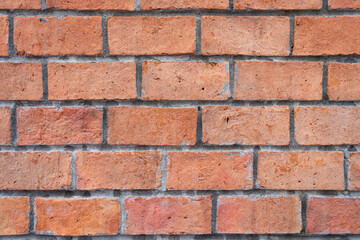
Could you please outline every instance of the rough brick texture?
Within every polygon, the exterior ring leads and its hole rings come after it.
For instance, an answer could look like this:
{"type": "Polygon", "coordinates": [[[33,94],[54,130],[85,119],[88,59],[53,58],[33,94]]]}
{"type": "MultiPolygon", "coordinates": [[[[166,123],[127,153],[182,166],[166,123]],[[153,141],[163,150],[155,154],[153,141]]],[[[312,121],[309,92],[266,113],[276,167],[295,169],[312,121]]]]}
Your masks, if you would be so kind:
{"type": "Polygon", "coordinates": [[[115,153],[85,152],[81,152],[77,153],[77,158],[76,162],[77,166],[77,188],[85,190],[102,189],[157,189],[161,184],[160,180],[161,174],[161,168],[160,170],[162,156],[160,152],[155,151],[153,152],[119,152],[115,153]]]}
{"type": "Polygon", "coordinates": [[[152,234],[211,234],[211,196],[187,197],[179,197],[175,197],[129,198],[125,201],[125,206],[127,210],[127,217],[126,224],[127,228],[126,233],[131,235],[152,234]]]}
{"type": "Polygon", "coordinates": [[[298,233],[302,230],[301,215],[301,203],[299,197],[264,197],[260,198],[242,197],[237,197],[221,196],[218,201],[218,208],[217,213],[218,217],[217,226],[219,232],[224,233],[251,234],[285,233],[298,233]]]}
{"type": "Polygon", "coordinates": [[[266,10],[275,9],[290,10],[317,9],[321,9],[322,7],[322,0],[234,0],[234,8],[238,10],[252,9],[257,10],[266,10]]]}
{"type": "Polygon", "coordinates": [[[30,201],[30,197],[11,197],[5,198],[1,197],[0,200],[0,235],[18,235],[25,234],[29,232],[29,221],[30,201]]]}
{"type": "Polygon", "coordinates": [[[0,145],[10,145],[11,143],[11,112],[9,107],[0,107],[0,145]]]}
{"type": "Polygon", "coordinates": [[[15,46],[19,55],[33,56],[51,55],[49,56],[64,55],[100,55],[102,52],[102,34],[101,17],[66,17],[62,18],[50,17],[16,17],[14,20],[15,24],[14,35],[15,46]]]}
{"type": "Polygon", "coordinates": [[[9,29],[9,24],[8,17],[6,16],[1,16],[0,19],[0,56],[9,56],[8,47],[9,29]]]}
{"type": "Polygon", "coordinates": [[[191,62],[164,62],[160,63],[156,62],[143,62],[142,85],[142,98],[148,100],[225,100],[230,97],[229,80],[230,82],[229,69],[229,63],[213,63],[191,62]]]}
{"type": "Polygon", "coordinates": [[[360,232],[360,198],[340,198],[322,197],[324,198],[317,197],[313,197],[309,199],[307,211],[307,233],[326,234],[356,234],[360,232]]]}
{"type": "Polygon", "coordinates": [[[141,2],[141,6],[142,10],[166,9],[227,9],[229,6],[229,1],[225,0],[191,0],[193,1],[185,0],[142,0],[141,2]]]}
{"type": "Polygon", "coordinates": [[[123,63],[121,62],[108,63],[102,62],[104,63],[48,63],[48,74],[49,100],[104,100],[131,99],[136,98],[136,63],[132,62],[123,63]]]}
{"type": "Polygon", "coordinates": [[[167,189],[184,190],[190,190],[195,189],[199,190],[218,189],[222,190],[249,189],[253,187],[252,171],[253,161],[252,154],[241,152],[170,152],[169,155],[167,187],[167,189]]]}
{"type": "Polygon", "coordinates": [[[87,1],[79,0],[47,0],[47,7],[50,8],[64,9],[87,10],[135,10],[135,0],[85,0],[87,1]]]}
{"type": "Polygon", "coordinates": [[[259,153],[258,162],[258,173],[257,178],[260,187],[264,188],[273,189],[300,190],[344,190],[344,171],[343,167],[344,163],[344,157],[342,152],[267,152],[263,151],[259,153]]]}
{"type": "Polygon", "coordinates": [[[332,9],[360,9],[360,1],[358,0],[329,0],[329,7],[332,9]]]}
{"type": "Polygon", "coordinates": [[[351,153],[350,156],[350,161],[349,185],[349,189],[352,190],[360,190],[360,153],[351,153]]]}
{"type": "Polygon", "coordinates": [[[0,3],[0,9],[21,9],[28,10],[35,9],[39,10],[42,8],[41,5],[41,0],[2,0],[0,3]]]}
{"type": "Polygon", "coordinates": [[[81,199],[64,199],[60,198],[56,199],[42,198],[35,198],[35,213],[37,218],[36,229],[35,229],[38,234],[46,234],[79,236],[80,235],[94,235],[107,234],[112,235],[117,234],[120,230],[120,221],[121,217],[120,210],[120,204],[118,200],[114,198],[103,198],[81,199]]]}

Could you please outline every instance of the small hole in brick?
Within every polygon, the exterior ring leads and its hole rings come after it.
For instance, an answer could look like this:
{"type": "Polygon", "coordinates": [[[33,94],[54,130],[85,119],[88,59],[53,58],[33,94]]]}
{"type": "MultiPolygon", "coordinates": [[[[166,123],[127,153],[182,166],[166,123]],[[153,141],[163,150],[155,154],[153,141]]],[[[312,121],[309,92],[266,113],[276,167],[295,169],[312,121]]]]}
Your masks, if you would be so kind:
{"type": "Polygon", "coordinates": [[[202,90],[205,90],[205,88],[202,88],[202,90]]]}
{"type": "Polygon", "coordinates": [[[227,122],[228,123],[230,119],[229,118],[228,116],[226,120],[227,122]]]}

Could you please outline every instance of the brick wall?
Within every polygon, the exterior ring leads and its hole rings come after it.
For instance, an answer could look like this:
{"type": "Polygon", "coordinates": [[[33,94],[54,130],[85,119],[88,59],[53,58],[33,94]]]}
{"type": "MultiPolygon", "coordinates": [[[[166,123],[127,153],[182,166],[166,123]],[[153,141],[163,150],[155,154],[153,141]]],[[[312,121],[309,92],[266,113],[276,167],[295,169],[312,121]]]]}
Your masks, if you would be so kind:
{"type": "Polygon", "coordinates": [[[0,8],[0,239],[126,239],[360,239],[360,0],[354,0],[106,0],[1,0],[0,8]]]}

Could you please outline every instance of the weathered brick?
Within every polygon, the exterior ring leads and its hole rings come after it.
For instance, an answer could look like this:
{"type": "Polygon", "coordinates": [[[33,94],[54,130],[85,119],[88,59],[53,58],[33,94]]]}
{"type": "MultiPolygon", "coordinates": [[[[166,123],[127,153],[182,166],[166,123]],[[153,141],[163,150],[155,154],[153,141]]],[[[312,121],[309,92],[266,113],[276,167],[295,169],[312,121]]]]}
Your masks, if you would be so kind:
{"type": "Polygon", "coordinates": [[[337,17],[295,17],[295,30],[293,54],[298,56],[315,55],[347,55],[360,54],[360,28],[357,27],[360,23],[360,17],[356,16],[341,16],[337,17]]]}
{"type": "Polygon", "coordinates": [[[104,62],[102,63],[49,63],[48,68],[49,100],[108,100],[129,99],[133,99],[137,97],[136,92],[136,62],[104,62]]]}
{"type": "Polygon", "coordinates": [[[314,62],[270,62],[248,61],[237,62],[238,77],[236,80],[234,98],[238,100],[292,100],[322,100],[322,63],[314,62]]]}
{"type": "Polygon", "coordinates": [[[102,110],[91,108],[72,108],[64,107],[60,109],[56,108],[43,107],[41,108],[19,108],[17,112],[18,116],[17,126],[18,126],[17,136],[19,145],[53,145],[76,144],[100,144],[102,141],[102,110]]]}
{"type": "Polygon", "coordinates": [[[28,215],[30,211],[30,201],[29,197],[10,197],[8,198],[0,198],[0,235],[16,235],[25,234],[29,232],[29,217],[28,215]]]}
{"type": "Polygon", "coordinates": [[[0,169],[2,169],[0,175],[0,189],[5,190],[56,190],[69,188],[71,184],[71,154],[67,152],[53,152],[49,153],[43,152],[44,153],[36,152],[17,152],[13,153],[9,152],[2,152],[0,155],[0,169]]]}
{"type": "Polygon", "coordinates": [[[295,137],[297,142],[301,145],[331,145],[354,144],[360,144],[360,107],[295,107],[295,137]]]}
{"type": "Polygon", "coordinates": [[[350,156],[349,178],[349,189],[352,190],[360,190],[360,153],[351,153],[350,156]]]}
{"type": "Polygon", "coordinates": [[[321,9],[322,7],[322,0],[235,0],[234,3],[234,8],[238,10],[252,9],[257,10],[282,9],[280,10],[292,10],[315,9],[321,9]]]}
{"type": "Polygon", "coordinates": [[[47,0],[47,7],[50,8],[64,9],[85,10],[135,10],[135,0],[101,0],[103,1],[96,0],[85,0],[87,1],[79,0],[47,0]]]}
{"type": "Polygon", "coordinates": [[[8,47],[9,30],[9,26],[8,17],[6,16],[1,16],[0,19],[0,56],[9,56],[8,47]]]}
{"type": "Polygon", "coordinates": [[[343,167],[344,161],[344,157],[342,152],[259,152],[258,163],[258,173],[257,177],[260,187],[264,188],[273,189],[298,190],[344,190],[344,171],[343,167]]]}
{"type": "Polygon", "coordinates": [[[9,107],[0,107],[0,145],[10,145],[11,143],[11,112],[9,107]]]}
{"type": "Polygon", "coordinates": [[[0,100],[24,100],[37,101],[41,99],[43,95],[42,70],[42,63],[7,63],[3,62],[5,63],[0,63],[0,100]]]}
{"type": "Polygon", "coordinates": [[[290,111],[288,107],[241,107],[219,106],[205,106],[203,109],[203,125],[204,143],[214,145],[230,145],[234,144],[255,145],[285,145],[289,144],[290,138],[290,133],[289,129],[290,125],[290,111]]]}
{"type": "Polygon", "coordinates": [[[211,196],[199,196],[197,197],[172,197],[128,198],[125,203],[125,207],[127,211],[127,219],[126,223],[127,229],[127,234],[135,235],[146,234],[211,234],[211,196]]]}
{"type": "Polygon", "coordinates": [[[332,9],[360,9],[360,0],[329,0],[329,8],[332,9]]]}
{"type": "Polygon", "coordinates": [[[225,100],[230,97],[229,82],[230,78],[229,73],[229,63],[214,63],[192,62],[143,62],[142,87],[142,98],[149,100],[225,100]]]}
{"type": "Polygon", "coordinates": [[[321,197],[313,197],[308,200],[307,217],[307,233],[324,234],[358,234],[360,231],[360,198],[343,198],[321,197]]]}
{"type": "Polygon", "coordinates": [[[102,52],[102,25],[101,27],[102,18],[98,16],[93,17],[64,17],[60,18],[54,17],[15,17],[14,24],[14,37],[15,45],[19,55],[34,56],[51,55],[49,56],[60,55],[100,55],[102,52]]]}
{"type": "Polygon", "coordinates": [[[177,54],[191,54],[195,52],[196,28],[196,17],[132,17],[111,17],[108,22],[108,34],[110,53],[112,55],[154,55],[177,54]]]}
{"type": "Polygon", "coordinates": [[[120,229],[120,221],[121,217],[120,212],[120,204],[118,200],[114,198],[103,198],[81,199],[57,199],[35,198],[35,211],[37,220],[36,225],[36,232],[40,234],[47,234],[64,236],[95,235],[105,234],[109,235],[113,235],[118,233],[120,229]]]}
{"type": "Polygon", "coordinates": [[[184,190],[208,190],[215,189],[224,190],[247,189],[252,188],[253,184],[252,170],[253,162],[252,154],[243,152],[169,152],[168,172],[167,185],[167,189],[184,190]]]}
{"type": "Polygon", "coordinates": [[[120,144],[125,145],[129,144],[144,145],[195,145],[196,141],[197,108],[166,108],[144,107],[109,107],[109,131],[108,136],[109,140],[109,144],[120,144]]]}
{"type": "Polygon", "coordinates": [[[20,9],[29,10],[33,9],[36,10],[40,10],[42,9],[41,4],[41,0],[2,0],[0,3],[0,9],[20,9]]]}
{"type": "Polygon", "coordinates": [[[141,9],[144,10],[166,9],[221,9],[226,10],[229,6],[229,1],[225,0],[194,0],[190,1],[186,0],[142,0],[141,3],[141,9]]]}
{"type": "Polygon", "coordinates": [[[161,174],[161,168],[160,170],[162,154],[155,150],[154,152],[118,152],[114,153],[102,152],[81,152],[77,153],[77,158],[76,162],[77,168],[77,188],[82,190],[105,189],[126,189],[130,190],[135,189],[157,189],[161,184],[160,180],[161,174]]]}
{"type": "Polygon", "coordinates": [[[300,197],[264,197],[260,198],[242,197],[237,197],[221,196],[218,201],[218,220],[217,222],[218,232],[223,233],[248,234],[258,234],[281,233],[300,233],[302,228],[301,215],[301,204],[300,197]]]}
{"type": "Polygon", "coordinates": [[[332,63],[328,63],[328,94],[330,99],[335,100],[344,100],[355,101],[360,100],[360,64],[354,64],[332,63]]]}
{"type": "Polygon", "coordinates": [[[289,54],[289,44],[290,22],[289,18],[285,17],[239,17],[217,16],[206,16],[202,18],[202,29],[201,33],[202,47],[202,53],[205,55],[220,55],[224,54],[231,55],[274,55],[285,56],[289,54]]]}

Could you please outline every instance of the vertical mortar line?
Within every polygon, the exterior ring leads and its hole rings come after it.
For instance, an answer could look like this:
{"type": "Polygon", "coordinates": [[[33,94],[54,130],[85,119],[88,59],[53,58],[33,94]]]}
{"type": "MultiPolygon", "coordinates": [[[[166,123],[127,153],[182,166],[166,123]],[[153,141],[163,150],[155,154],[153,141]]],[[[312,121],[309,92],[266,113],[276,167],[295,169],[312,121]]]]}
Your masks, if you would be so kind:
{"type": "Polygon", "coordinates": [[[329,8],[328,0],[323,0],[322,9],[322,10],[327,11],[329,8]]]}
{"type": "Polygon", "coordinates": [[[229,0],[229,10],[232,11],[234,10],[234,0],[229,0]]]}
{"type": "Polygon", "coordinates": [[[102,19],[102,26],[103,42],[103,55],[104,57],[108,57],[109,55],[109,50],[108,33],[108,18],[107,16],[103,16],[102,19]]]}
{"type": "Polygon", "coordinates": [[[229,81],[230,95],[230,99],[234,99],[235,87],[235,81],[237,81],[236,76],[237,78],[235,62],[232,57],[229,63],[229,77],[230,77],[229,81]]]}
{"type": "Polygon", "coordinates": [[[17,144],[17,109],[18,107],[16,102],[11,109],[11,124],[10,128],[11,134],[11,142],[13,146],[16,146],[17,144]]]}
{"type": "Polygon", "coordinates": [[[301,212],[302,224],[302,228],[301,233],[305,234],[307,229],[307,211],[308,199],[308,195],[306,193],[302,193],[300,197],[301,199],[301,212]]]}
{"type": "Polygon", "coordinates": [[[196,146],[202,145],[203,143],[203,127],[202,120],[203,122],[202,115],[202,107],[200,106],[199,105],[198,110],[197,124],[196,129],[196,146]]]}
{"type": "Polygon", "coordinates": [[[289,129],[290,139],[290,146],[293,146],[297,144],[296,142],[295,135],[295,125],[294,110],[294,106],[292,105],[288,106],[290,107],[290,125],[289,129]]]}
{"type": "Polygon", "coordinates": [[[9,29],[8,44],[8,48],[9,56],[11,57],[15,57],[17,56],[17,52],[14,41],[14,17],[12,13],[10,13],[9,16],[8,20],[9,22],[9,29]]]}
{"type": "Polygon", "coordinates": [[[127,211],[125,207],[125,203],[126,197],[123,192],[122,194],[121,192],[120,198],[119,196],[121,216],[120,227],[120,234],[126,234],[127,227],[126,225],[127,215],[127,211]]]}
{"type": "Polygon", "coordinates": [[[30,206],[29,215],[29,233],[35,233],[35,229],[37,221],[35,211],[35,205],[34,207],[35,203],[34,197],[32,194],[30,197],[30,203],[29,201],[30,206]]]}
{"type": "Polygon", "coordinates": [[[103,110],[103,114],[102,131],[102,144],[107,144],[108,142],[108,107],[104,107],[103,110]]]}
{"type": "Polygon", "coordinates": [[[162,151],[161,169],[161,187],[160,185],[159,190],[165,192],[167,189],[167,165],[169,161],[169,157],[167,152],[166,151],[162,151]]]}
{"type": "Polygon", "coordinates": [[[195,51],[196,55],[201,55],[202,46],[201,45],[201,26],[202,22],[201,20],[201,16],[196,16],[196,38],[195,42],[196,46],[196,50],[195,51]]]}
{"type": "Polygon", "coordinates": [[[253,151],[253,189],[257,189],[259,187],[257,182],[258,174],[258,161],[259,151],[261,150],[260,146],[255,146],[254,150],[253,151]]]}
{"type": "Polygon", "coordinates": [[[350,154],[348,150],[346,150],[348,149],[344,150],[344,186],[345,190],[348,190],[349,186],[349,178],[350,162],[350,154]]]}
{"type": "Polygon", "coordinates": [[[76,161],[76,159],[77,151],[73,151],[71,154],[71,160],[72,158],[71,165],[71,172],[72,178],[70,179],[72,179],[71,183],[70,190],[76,190],[77,178],[76,161]]]}
{"type": "Polygon", "coordinates": [[[42,75],[43,91],[43,95],[42,100],[47,101],[48,99],[48,91],[49,93],[48,88],[48,64],[47,60],[44,60],[42,64],[42,75]]]}
{"type": "Polygon", "coordinates": [[[328,91],[328,62],[326,61],[324,61],[323,66],[323,76],[322,89],[323,87],[322,96],[322,100],[325,101],[329,100],[328,91]]]}
{"type": "Polygon", "coordinates": [[[135,0],[135,10],[137,11],[141,11],[141,0],[135,0]]]}
{"type": "Polygon", "coordinates": [[[212,196],[212,209],[211,222],[212,230],[211,232],[212,234],[216,234],[217,232],[217,216],[218,200],[218,193],[213,193],[212,196]]]}
{"type": "Polygon", "coordinates": [[[41,0],[42,11],[43,10],[44,10],[48,9],[47,4],[47,0],[41,0]]]}
{"type": "Polygon", "coordinates": [[[296,17],[292,16],[290,18],[290,29],[289,46],[289,52],[290,50],[289,56],[293,56],[294,41],[295,27],[295,18],[296,17]]]}
{"type": "Polygon", "coordinates": [[[141,100],[142,90],[142,70],[143,72],[142,66],[143,62],[141,58],[140,57],[136,57],[136,87],[137,99],[141,100]]]}

